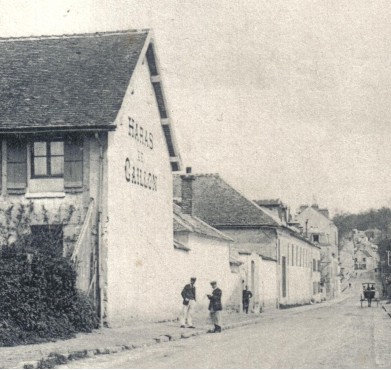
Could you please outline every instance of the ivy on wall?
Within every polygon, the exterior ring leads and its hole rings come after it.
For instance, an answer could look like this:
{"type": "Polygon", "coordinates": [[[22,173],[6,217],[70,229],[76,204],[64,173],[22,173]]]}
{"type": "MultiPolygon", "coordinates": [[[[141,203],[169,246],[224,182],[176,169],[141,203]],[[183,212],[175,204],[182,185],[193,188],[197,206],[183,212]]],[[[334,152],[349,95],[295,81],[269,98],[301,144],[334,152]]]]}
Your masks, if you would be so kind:
{"type": "Polygon", "coordinates": [[[43,206],[39,211],[35,210],[34,204],[30,202],[26,204],[11,204],[7,207],[0,210],[0,242],[1,247],[0,270],[0,346],[9,346],[30,343],[36,343],[57,338],[68,338],[78,332],[87,332],[97,327],[98,321],[92,305],[88,298],[76,289],[76,272],[75,267],[69,259],[58,254],[54,247],[63,236],[54,232],[47,232],[31,233],[31,223],[39,218],[44,225],[68,225],[75,211],[74,207],[70,206],[62,209],[55,215],[51,214],[43,206]]]}

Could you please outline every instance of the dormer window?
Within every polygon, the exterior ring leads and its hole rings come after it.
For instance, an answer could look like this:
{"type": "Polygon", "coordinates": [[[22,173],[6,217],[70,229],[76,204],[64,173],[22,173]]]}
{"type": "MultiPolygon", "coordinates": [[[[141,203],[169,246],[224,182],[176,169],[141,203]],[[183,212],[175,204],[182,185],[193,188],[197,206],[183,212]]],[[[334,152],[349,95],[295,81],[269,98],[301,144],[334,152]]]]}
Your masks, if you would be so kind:
{"type": "Polygon", "coordinates": [[[62,178],[64,175],[64,142],[58,140],[56,141],[35,141],[32,146],[31,165],[31,174],[32,178],[62,178]]]}

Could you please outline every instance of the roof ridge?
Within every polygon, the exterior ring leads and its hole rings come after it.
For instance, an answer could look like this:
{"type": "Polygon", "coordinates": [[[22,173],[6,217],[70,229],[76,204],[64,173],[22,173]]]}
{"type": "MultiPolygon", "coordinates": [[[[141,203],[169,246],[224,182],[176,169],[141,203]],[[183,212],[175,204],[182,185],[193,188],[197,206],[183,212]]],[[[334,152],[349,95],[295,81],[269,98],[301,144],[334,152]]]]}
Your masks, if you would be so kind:
{"type": "Polygon", "coordinates": [[[126,34],[137,34],[148,33],[151,29],[129,29],[127,30],[105,31],[100,31],[89,33],[75,33],[69,34],[47,35],[36,35],[24,36],[0,37],[0,42],[29,41],[40,40],[61,39],[82,38],[89,37],[94,38],[92,37],[106,36],[126,34]]]}

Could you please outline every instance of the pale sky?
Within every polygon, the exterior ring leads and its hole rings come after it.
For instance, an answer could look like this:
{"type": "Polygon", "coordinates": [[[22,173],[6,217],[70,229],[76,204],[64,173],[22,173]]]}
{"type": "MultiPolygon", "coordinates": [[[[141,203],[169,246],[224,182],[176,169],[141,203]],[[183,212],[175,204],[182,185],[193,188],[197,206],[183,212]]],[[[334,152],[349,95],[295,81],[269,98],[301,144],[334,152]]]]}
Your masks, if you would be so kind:
{"type": "Polygon", "coordinates": [[[107,31],[140,28],[153,28],[166,92],[184,166],[191,166],[194,172],[217,172],[232,185],[250,198],[280,198],[293,209],[302,203],[317,201],[321,207],[355,212],[373,207],[391,206],[391,103],[391,21],[391,3],[387,0],[368,1],[360,0],[273,0],[269,1],[185,0],[84,0],[0,0],[0,37],[107,31]]]}

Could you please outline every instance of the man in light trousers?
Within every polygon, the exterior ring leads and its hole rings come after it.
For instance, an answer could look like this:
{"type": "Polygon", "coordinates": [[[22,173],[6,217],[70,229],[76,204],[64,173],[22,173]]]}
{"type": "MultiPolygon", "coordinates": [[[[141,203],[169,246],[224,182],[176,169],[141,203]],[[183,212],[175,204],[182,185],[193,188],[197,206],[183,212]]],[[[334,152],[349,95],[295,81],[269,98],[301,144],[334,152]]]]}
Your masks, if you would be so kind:
{"type": "Polygon", "coordinates": [[[186,320],[189,328],[195,329],[192,322],[192,316],[196,302],[196,289],[194,285],[196,281],[195,277],[190,278],[190,284],[187,284],[183,289],[181,293],[183,299],[183,303],[182,310],[180,317],[180,322],[181,328],[185,328],[186,320]]]}

